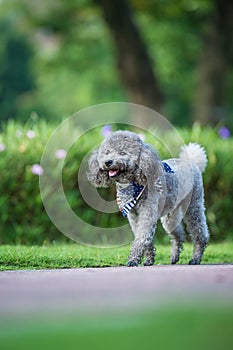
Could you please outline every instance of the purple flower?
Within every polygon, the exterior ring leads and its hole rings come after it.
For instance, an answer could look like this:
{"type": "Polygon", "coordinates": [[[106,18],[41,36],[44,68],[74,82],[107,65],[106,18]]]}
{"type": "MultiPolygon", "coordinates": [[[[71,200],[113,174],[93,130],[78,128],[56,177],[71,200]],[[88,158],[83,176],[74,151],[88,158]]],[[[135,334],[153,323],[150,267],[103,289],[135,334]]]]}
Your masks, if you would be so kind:
{"type": "Polygon", "coordinates": [[[218,133],[221,138],[225,139],[229,138],[231,134],[230,135],[230,131],[227,127],[223,126],[219,128],[218,133]]]}
{"type": "Polygon", "coordinates": [[[56,149],[55,155],[57,159],[64,159],[66,157],[67,153],[64,149],[58,149],[57,151],[56,149]]]}
{"type": "Polygon", "coordinates": [[[35,131],[31,130],[28,130],[27,134],[26,134],[29,139],[33,139],[34,138],[36,134],[35,131]]]}
{"type": "Polygon", "coordinates": [[[6,148],[5,144],[1,143],[0,144],[0,152],[2,152],[6,150],[6,148]]]}
{"type": "Polygon", "coordinates": [[[44,171],[42,167],[38,164],[34,164],[31,169],[32,173],[35,175],[41,176],[42,175],[44,171]]]}
{"type": "Polygon", "coordinates": [[[112,132],[112,128],[111,125],[106,125],[102,128],[101,133],[105,138],[112,132]]]}

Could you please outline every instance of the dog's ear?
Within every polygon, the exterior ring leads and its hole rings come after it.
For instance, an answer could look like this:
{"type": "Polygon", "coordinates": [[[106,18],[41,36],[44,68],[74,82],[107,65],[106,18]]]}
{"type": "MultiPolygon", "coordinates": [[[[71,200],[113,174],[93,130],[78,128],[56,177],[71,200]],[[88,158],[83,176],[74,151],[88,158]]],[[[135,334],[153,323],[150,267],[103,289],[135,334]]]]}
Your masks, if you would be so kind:
{"type": "Polygon", "coordinates": [[[111,179],[110,179],[107,171],[100,169],[98,159],[98,155],[99,149],[95,149],[92,153],[88,163],[89,165],[89,170],[87,173],[87,177],[90,182],[96,187],[109,187],[112,183],[111,179]]]}
{"type": "Polygon", "coordinates": [[[138,169],[137,180],[140,182],[145,182],[149,183],[154,184],[154,183],[158,177],[161,171],[161,162],[157,154],[157,153],[153,147],[149,145],[143,144],[141,150],[141,152],[139,160],[138,169]]]}

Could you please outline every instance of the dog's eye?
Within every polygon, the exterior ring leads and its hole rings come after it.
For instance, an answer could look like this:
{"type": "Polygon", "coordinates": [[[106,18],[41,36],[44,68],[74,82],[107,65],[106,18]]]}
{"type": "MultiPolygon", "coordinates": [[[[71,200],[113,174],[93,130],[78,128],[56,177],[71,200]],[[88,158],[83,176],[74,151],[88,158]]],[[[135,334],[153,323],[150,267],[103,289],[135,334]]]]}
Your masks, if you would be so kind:
{"type": "Polygon", "coordinates": [[[119,154],[122,155],[126,155],[126,152],[122,151],[120,151],[119,154]]]}
{"type": "Polygon", "coordinates": [[[105,153],[107,156],[110,152],[110,150],[106,150],[105,153]]]}

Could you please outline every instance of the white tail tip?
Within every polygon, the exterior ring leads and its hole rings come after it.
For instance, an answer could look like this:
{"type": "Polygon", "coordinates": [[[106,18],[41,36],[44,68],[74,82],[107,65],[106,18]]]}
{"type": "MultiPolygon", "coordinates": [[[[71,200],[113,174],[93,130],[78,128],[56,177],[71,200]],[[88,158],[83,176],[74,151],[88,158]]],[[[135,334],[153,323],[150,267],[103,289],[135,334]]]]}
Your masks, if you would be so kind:
{"type": "Polygon", "coordinates": [[[180,156],[179,154],[180,159],[188,160],[196,164],[202,173],[205,169],[208,161],[205,149],[203,147],[196,143],[189,143],[189,144],[182,147],[181,149],[180,156]]]}

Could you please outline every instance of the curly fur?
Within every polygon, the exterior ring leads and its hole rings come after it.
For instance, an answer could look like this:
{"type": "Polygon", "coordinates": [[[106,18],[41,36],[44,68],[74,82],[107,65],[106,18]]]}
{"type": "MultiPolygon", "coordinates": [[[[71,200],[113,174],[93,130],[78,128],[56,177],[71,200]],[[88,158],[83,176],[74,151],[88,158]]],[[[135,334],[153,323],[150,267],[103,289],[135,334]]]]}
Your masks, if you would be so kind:
{"type": "Polygon", "coordinates": [[[109,135],[103,142],[98,149],[94,150],[89,161],[89,171],[87,175],[90,182],[97,187],[107,187],[114,183],[118,192],[120,184],[126,184],[132,181],[146,187],[141,198],[133,209],[128,213],[128,218],[134,237],[127,266],[137,266],[145,256],[144,265],[154,265],[155,252],[153,238],[159,218],[164,228],[170,236],[172,245],[170,257],[171,264],[178,263],[180,254],[185,237],[183,223],[185,224],[187,232],[191,235],[194,246],[193,255],[190,264],[200,264],[205,249],[208,243],[209,235],[205,216],[203,183],[201,173],[206,168],[207,158],[204,150],[200,145],[192,143],[183,147],[179,158],[166,160],[167,164],[173,169],[174,173],[166,173],[154,147],[143,143],[137,134],[127,131],[118,131],[109,135]]]}

